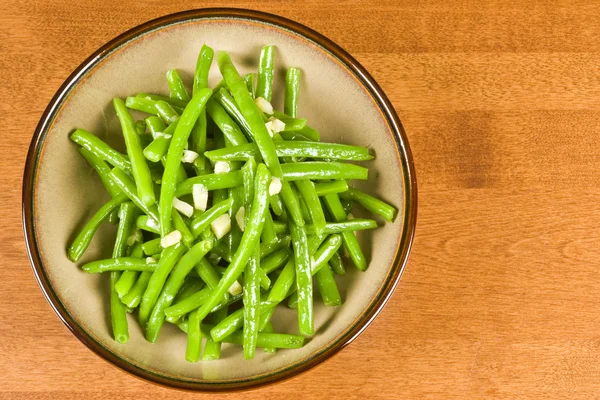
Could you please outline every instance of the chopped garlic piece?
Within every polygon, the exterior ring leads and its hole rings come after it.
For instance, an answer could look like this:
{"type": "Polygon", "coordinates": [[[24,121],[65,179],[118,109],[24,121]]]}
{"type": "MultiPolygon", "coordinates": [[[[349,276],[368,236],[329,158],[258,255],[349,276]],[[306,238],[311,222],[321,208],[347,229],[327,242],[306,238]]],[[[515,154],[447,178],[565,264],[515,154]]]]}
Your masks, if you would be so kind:
{"type": "Polygon", "coordinates": [[[155,132],[153,136],[154,136],[154,139],[156,139],[160,137],[163,137],[165,134],[162,132],[155,132]]]}
{"type": "Polygon", "coordinates": [[[182,238],[182,234],[177,230],[174,230],[161,239],[161,247],[163,248],[167,248],[176,244],[180,242],[182,238]]]}
{"type": "Polygon", "coordinates": [[[230,172],[230,166],[229,162],[225,161],[217,161],[215,164],[214,169],[214,173],[217,174],[221,174],[225,173],[230,172]]]}
{"type": "Polygon", "coordinates": [[[152,257],[147,257],[146,259],[146,263],[149,264],[158,262],[152,257]]]}
{"type": "Polygon", "coordinates": [[[274,195],[279,194],[282,188],[282,184],[280,179],[276,177],[272,177],[269,187],[269,195],[274,195]]]}
{"type": "Polygon", "coordinates": [[[178,211],[188,217],[188,218],[192,216],[194,209],[191,205],[175,197],[173,200],[173,207],[178,211]]]}
{"type": "Polygon", "coordinates": [[[273,114],[273,108],[271,104],[265,99],[261,97],[259,97],[255,99],[255,103],[262,112],[268,114],[273,114]]]}
{"type": "Polygon", "coordinates": [[[217,218],[210,224],[213,232],[218,239],[220,239],[231,230],[231,217],[227,214],[223,214],[217,218]]]}
{"type": "Polygon", "coordinates": [[[240,283],[236,280],[231,286],[228,290],[229,293],[233,296],[234,296],[238,295],[242,293],[242,287],[240,283]]]}
{"type": "Polygon", "coordinates": [[[199,156],[199,154],[193,151],[189,150],[184,150],[183,155],[181,161],[185,163],[193,163],[199,156]]]}
{"type": "Polygon", "coordinates": [[[285,123],[278,119],[273,119],[275,120],[271,120],[265,124],[271,135],[272,136],[271,132],[276,133],[282,132],[285,128],[285,123]]]}
{"type": "Polygon", "coordinates": [[[208,191],[204,185],[200,184],[194,184],[192,191],[194,203],[195,208],[202,211],[206,211],[208,199],[208,191]]]}
{"type": "Polygon", "coordinates": [[[245,229],[245,207],[243,206],[241,207],[240,207],[235,215],[236,223],[237,221],[238,226],[243,233],[245,229]]]}

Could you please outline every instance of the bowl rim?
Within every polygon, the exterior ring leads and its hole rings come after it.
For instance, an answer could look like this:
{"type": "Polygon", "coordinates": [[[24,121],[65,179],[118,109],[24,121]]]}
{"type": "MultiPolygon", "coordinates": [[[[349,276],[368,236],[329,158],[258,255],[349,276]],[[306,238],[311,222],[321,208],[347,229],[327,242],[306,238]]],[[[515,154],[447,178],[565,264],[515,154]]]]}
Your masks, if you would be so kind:
{"type": "Polygon", "coordinates": [[[416,226],[417,208],[417,188],[414,162],[404,129],[391,103],[380,87],[362,65],[347,52],[332,41],[314,30],[296,22],[280,16],[255,10],[236,8],[205,8],[184,11],[160,17],[141,24],[119,35],[96,50],[77,67],[61,85],[44,111],[34,132],[28,152],[23,176],[22,207],[22,219],[27,253],[37,282],[53,310],[72,333],[87,347],[110,364],[139,378],[171,388],[212,392],[245,390],[284,380],[307,371],[334,355],[360,335],[376,317],[390,298],[396,287],[405,268],[413,241],[416,226]],[[35,234],[33,194],[39,158],[47,133],[63,103],[76,85],[86,77],[87,73],[119,47],[147,33],[175,24],[207,19],[228,19],[257,22],[283,29],[306,39],[319,47],[341,62],[367,90],[377,105],[393,135],[402,168],[404,183],[404,204],[402,218],[403,226],[392,269],[365,313],[354,321],[339,337],[318,351],[292,365],[276,371],[248,378],[223,382],[202,382],[178,379],[158,374],[130,363],[98,342],[81,327],[64,306],[49,281],[39,251],[35,234]]]}

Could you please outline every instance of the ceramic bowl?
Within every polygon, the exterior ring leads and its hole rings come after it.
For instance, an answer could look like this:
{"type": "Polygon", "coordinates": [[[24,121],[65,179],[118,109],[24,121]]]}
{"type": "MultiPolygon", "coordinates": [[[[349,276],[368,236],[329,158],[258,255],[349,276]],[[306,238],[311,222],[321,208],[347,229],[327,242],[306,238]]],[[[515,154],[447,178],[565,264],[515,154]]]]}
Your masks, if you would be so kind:
{"type": "MultiPolygon", "coordinates": [[[[416,222],[416,183],[410,150],[398,117],[381,89],[361,65],[337,45],[309,28],[274,15],[240,9],[201,9],[167,16],[143,24],[125,33],[103,46],[79,66],[60,88],[45,111],[33,136],[24,176],[23,199],[24,228],[30,259],[41,288],[57,314],[80,341],[109,362],[139,377],[158,383],[186,389],[205,390],[228,390],[246,388],[287,378],[306,370],[328,358],[349,343],[363,331],[383,307],[398,282],[408,257],[416,222]],[[111,99],[139,92],[166,93],[165,71],[177,67],[186,81],[191,80],[198,51],[204,42],[218,50],[227,50],[241,72],[256,71],[259,49],[266,44],[277,45],[277,63],[274,104],[281,109],[285,66],[301,67],[303,74],[299,111],[322,135],[322,140],[369,146],[377,158],[370,163],[370,179],[358,185],[399,207],[396,221],[358,237],[371,264],[366,272],[360,273],[347,265],[348,273],[337,280],[345,303],[340,308],[324,307],[318,298],[315,302],[315,333],[301,349],[279,351],[271,355],[259,350],[254,360],[245,361],[239,348],[224,344],[221,360],[192,364],[185,361],[186,336],[173,325],[165,324],[156,344],[147,343],[135,318],[130,314],[130,339],[128,344],[118,344],[111,338],[107,276],[86,274],[66,258],[66,248],[77,230],[108,197],[102,186],[68,137],[77,126],[87,129],[117,147],[121,144],[119,126],[111,105],[111,99]]],[[[116,226],[104,223],[81,262],[110,255],[116,226]]],[[[277,331],[297,333],[295,311],[281,307],[272,320],[277,331]]],[[[218,69],[214,64],[209,78],[212,86],[220,80],[218,69]]]]}

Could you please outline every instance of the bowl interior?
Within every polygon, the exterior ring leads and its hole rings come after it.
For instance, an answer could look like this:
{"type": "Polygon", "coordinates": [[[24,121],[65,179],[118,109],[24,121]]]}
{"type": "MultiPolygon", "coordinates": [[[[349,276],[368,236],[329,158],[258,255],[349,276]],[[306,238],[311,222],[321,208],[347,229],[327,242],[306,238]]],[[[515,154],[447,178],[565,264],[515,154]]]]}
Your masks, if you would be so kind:
{"type": "MultiPolygon", "coordinates": [[[[372,307],[393,270],[402,230],[405,185],[397,143],[385,117],[368,91],[343,63],[323,48],[298,34],[277,26],[253,20],[220,17],[179,21],[145,33],[114,49],[81,77],[59,109],[43,140],[33,185],[33,221],[35,240],[49,285],[76,324],[96,342],[135,368],[178,382],[197,382],[213,384],[229,384],[274,377],[310,360],[339,342],[341,337],[372,307]],[[316,333],[301,350],[282,350],[270,355],[259,350],[254,360],[244,362],[241,350],[231,345],[223,345],[222,360],[192,364],[185,361],[186,336],[175,327],[166,323],[156,344],[146,342],[134,315],[129,315],[130,341],[124,345],[116,343],[111,336],[108,304],[108,276],[85,274],[66,258],[66,247],[83,224],[108,198],[99,180],[78,153],[77,146],[70,142],[68,135],[77,127],[87,129],[123,151],[119,126],[111,104],[113,96],[125,97],[140,92],[168,94],[164,72],[175,67],[190,84],[199,48],[205,43],[217,50],[228,50],[241,72],[255,72],[260,48],[267,43],[277,45],[277,53],[274,104],[277,109],[282,109],[285,67],[298,66],[303,70],[299,114],[321,133],[324,140],[372,147],[377,159],[367,164],[370,169],[369,181],[355,183],[399,207],[399,216],[396,221],[359,237],[370,263],[368,270],[360,274],[347,262],[347,276],[336,277],[345,303],[339,308],[324,307],[315,289],[316,333]]],[[[109,256],[113,245],[115,226],[103,224],[81,262],[109,256]]],[[[280,309],[272,320],[276,331],[297,333],[295,310],[280,309]]],[[[213,86],[221,79],[218,69],[214,63],[209,80],[213,86]]]]}

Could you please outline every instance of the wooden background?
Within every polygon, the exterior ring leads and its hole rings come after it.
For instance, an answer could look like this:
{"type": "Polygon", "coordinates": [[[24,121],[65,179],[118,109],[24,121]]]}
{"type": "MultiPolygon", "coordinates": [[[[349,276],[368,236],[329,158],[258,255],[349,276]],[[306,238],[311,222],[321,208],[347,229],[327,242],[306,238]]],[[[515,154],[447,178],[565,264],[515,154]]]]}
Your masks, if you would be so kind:
{"type": "Polygon", "coordinates": [[[354,399],[526,397],[592,398],[600,391],[600,147],[600,1],[515,0],[361,1],[324,0],[307,2],[276,0],[237,2],[66,0],[0,0],[0,115],[3,119],[0,134],[0,366],[0,398],[21,399],[147,399],[208,398],[213,396],[178,392],[145,383],[108,365],[77,341],[53,313],[36,284],[26,256],[20,216],[21,181],[25,156],[35,125],[54,92],[73,69],[95,49],[123,31],[158,16],[194,7],[231,6],[259,9],[288,17],[315,29],[334,40],[361,61],[388,94],[404,123],[415,157],[419,187],[419,215],[416,239],[406,272],[390,303],[370,328],[348,348],[312,371],[283,383],[247,393],[214,396],[220,399],[354,399]]]}

